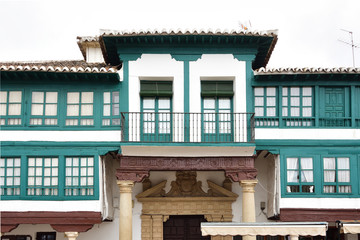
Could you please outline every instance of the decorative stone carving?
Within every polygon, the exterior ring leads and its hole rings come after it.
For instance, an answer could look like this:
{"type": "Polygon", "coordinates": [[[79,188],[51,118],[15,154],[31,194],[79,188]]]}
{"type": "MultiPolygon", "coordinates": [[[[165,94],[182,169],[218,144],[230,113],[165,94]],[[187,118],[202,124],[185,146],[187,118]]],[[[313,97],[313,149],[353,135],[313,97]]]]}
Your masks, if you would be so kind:
{"type": "Polygon", "coordinates": [[[152,186],[152,184],[148,177],[146,177],[142,182],[143,187],[143,191],[145,191],[151,188],[152,186]]]}
{"type": "Polygon", "coordinates": [[[232,182],[229,177],[228,178],[227,176],[223,182],[223,188],[227,189],[228,191],[232,191],[232,182]]]}
{"type": "Polygon", "coordinates": [[[204,196],[208,195],[201,189],[202,182],[196,179],[197,175],[195,171],[178,171],[180,172],[176,172],[176,180],[171,183],[172,188],[171,189],[166,195],[168,197],[188,197],[190,196],[195,197],[204,196]]]}
{"type": "MultiPolygon", "coordinates": [[[[117,180],[128,180],[136,182],[142,182],[144,178],[148,177],[149,175],[149,171],[143,170],[136,170],[138,171],[129,170],[117,169],[116,174],[117,180]]],[[[145,170],[145,167],[144,168],[145,170]]]]}

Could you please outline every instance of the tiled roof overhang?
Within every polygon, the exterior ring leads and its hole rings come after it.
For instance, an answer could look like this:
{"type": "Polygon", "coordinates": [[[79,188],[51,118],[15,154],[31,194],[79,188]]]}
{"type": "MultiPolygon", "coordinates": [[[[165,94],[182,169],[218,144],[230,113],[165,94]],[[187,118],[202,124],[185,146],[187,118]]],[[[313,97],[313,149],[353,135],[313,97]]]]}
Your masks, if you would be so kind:
{"type": "Polygon", "coordinates": [[[117,68],[112,66],[107,65],[104,63],[88,63],[82,60],[79,61],[52,61],[30,62],[0,62],[0,73],[3,80],[8,77],[10,79],[18,76],[25,77],[39,77],[54,76],[65,79],[67,78],[71,79],[75,79],[77,78],[87,80],[91,79],[96,80],[114,80],[119,81],[119,76],[117,73],[117,68]]]}
{"type": "Polygon", "coordinates": [[[162,51],[159,49],[176,49],[176,51],[182,50],[186,53],[191,54],[195,48],[201,48],[208,52],[219,53],[232,53],[239,54],[239,52],[225,52],[230,50],[242,51],[241,54],[254,54],[254,48],[256,56],[253,65],[253,69],[255,69],[266,66],[277,41],[277,31],[245,31],[241,30],[223,31],[202,30],[184,31],[179,30],[159,31],[155,30],[153,31],[108,31],[104,33],[99,37],[100,45],[102,49],[105,61],[112,65],[117,65],[121,63],[118,52],[121,51],[139,51],[135,53],[143,53],[147,51],[162,51]]]}
{"type": "Polygon", "coordinates": [[[351,80],[360,81],[360,68],[261,68],[254,71],[255,80],[276,80],[274,79],[283,80],[285,79],[290,80],[320,80],[324,79],[329,80],[351,80]]]}

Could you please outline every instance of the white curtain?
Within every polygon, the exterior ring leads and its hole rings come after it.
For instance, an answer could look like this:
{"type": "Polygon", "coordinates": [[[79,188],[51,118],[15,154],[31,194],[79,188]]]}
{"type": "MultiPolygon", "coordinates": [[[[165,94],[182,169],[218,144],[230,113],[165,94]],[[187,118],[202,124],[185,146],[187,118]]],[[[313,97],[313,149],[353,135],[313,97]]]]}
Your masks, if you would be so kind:
{"type": "MultiPolygon", "coordinates": [[[[335,158],[325,158],[323,159],[324,167],[324,182],[331,182],[335,183],[336,181],[335,162],[335,158]]],[[[324,186],[324,193],[335,193],[336,191],[336,186],[324,186]]]]}
{"type": "Polygon", "coordinates": [[[298,176],[299,176],[298,170],[299,166],[298,158],[287,158],[287,170],[288,168],[287,175],[287,182],[299,182],[298,176]]]}
{"type": "Polygon", "coordinates": [[[313,182],[313,163],[312,158],[301,158],[301,162],[302,176],[301,181],[304,182],[313,182]]]}
{"type": "MultiPolygon", "coordinates": [[[[345,182],[350,183],[350,173],[349,158],[339,158],[337,159],[338,169],[338,182],[345,182]]],[[[351,186],[346,186],[341,185],[343,186],[339,186],[339,192],[342,193],[351,193],[351,186]]]]}

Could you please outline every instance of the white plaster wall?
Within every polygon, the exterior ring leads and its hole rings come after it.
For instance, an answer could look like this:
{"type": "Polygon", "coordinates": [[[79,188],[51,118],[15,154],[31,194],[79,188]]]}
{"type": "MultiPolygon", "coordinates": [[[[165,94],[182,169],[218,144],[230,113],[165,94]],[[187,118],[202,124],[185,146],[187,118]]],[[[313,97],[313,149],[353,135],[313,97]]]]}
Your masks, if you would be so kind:
{"type": "Polygon", "coordinates": [[[87,47],[86,50],[86,61],[90,63],[100,63],[104,62],[104,61],[101,49],[100,47],[87,47]]]}
{"type": "Polygon", "coordinates": [[[288,129],[266,128],[268,129],[262,128],[256,128],[255,133],[256,139],[280,139],[278,140],[285,139],[298,139],[331,140],[356,140],[360,139],[360,129],[306,129],[302,128],[296,129],[288,129]]]}
{"type": "Polygon", "coordinates": [[[215,80],[229,80],[228,76],[234,80],[234,91],[235,93],[233,102],[234,112],[246,112],[246,66],[245,62],[236,60],[232,54],[203,54],[202,57],[195,62],[190,62],[190,112],[201,112],[201,77],[219,77],[215,80]]]}
{"type": "Polygon", "coordinates": [[[336,209],[360,209],[360,202],[358,198],[281,198],[280,201],[280,208],[315,208],[336,209]]]}
{"type": "Polygon", "coordinates": [[[115,141],[120,142],[121,136],[121,131],[26,131],[28,130],[22,131],[14,131],[2,130],[0,136],[0,141],[50,141],[67,142],[71,141],[72,142],[83,141],[100,142],[115,141]]]}
{"type": "Polygon", "coordinates": [[[141,58],[140,58],[135,61],[129,61],[129,112],[140,112],[140,97],[139,93],[140,89],[140,78],[143,80],[149,79],[154,80],[160,80],[155,77],[172,77],[173,79],[173,112],[183,112],[183,104],[184,100],[183,95],[183,81],[184,77],[183,70],[183,62],[172,59],[170,54],[142,54],[141,58]]]}

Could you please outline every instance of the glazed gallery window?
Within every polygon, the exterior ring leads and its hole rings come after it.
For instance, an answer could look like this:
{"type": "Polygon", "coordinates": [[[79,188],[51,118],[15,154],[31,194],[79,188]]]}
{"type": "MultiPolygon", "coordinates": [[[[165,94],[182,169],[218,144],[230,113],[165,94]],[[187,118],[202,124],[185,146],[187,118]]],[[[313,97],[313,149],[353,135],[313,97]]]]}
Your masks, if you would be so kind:
{"type": "Polygon", "coordinates": [[[94,125],[93,113],[94,93],[92,92],[68,92],[67,95],[67,110],[65,126],[76,126],[80,125],[85,126],[94,125]]]}
{"type": "Polygon", "coordinates": [[[110,92],[104,92],[103,95],[103,114],[102,125],[105,126],[109,126],[120,125],[120,119],[119,98],[119,92],[117,91],[110,92]]]}
{"type": "Polygon", "coordinates": [[[66,162],[65,179],[65,196],[90,196],[94,195],[94,157],[66,157],[65,162],[66,162]]]}
{"type": "Polygon", "coordinates": [[[274,87],[257,87],[254,89],[255,101],[255,116],[260,117],[266,116],[267,117],[273,117],[277,116],[276,107],[276,88],[274,87]]]}
{"type": "Polygon", "coordinates": [[[289,193],[314,193],[315,189],[313,171],[313,158],[307,157],[295,158],[297,157],[290,157],[286,159],[287,177],[287,182],[286,191],[289,193]]]}
{"type": "Polygon", "coordinates": [[[59,161],[57,157],[28,157],[28,166],[27,189],[27,195],[30,196],[34,195],[37,196],[58,196],[58,167],[59,161]]]}
{"type": "Polygon", "coordinates": [[[171,99],[166,97],[146,97],[142,99],[143,124],[143,134],[154,134],[158,135],[165,134],[171,134],[171,99]]]}
{"type": "Polygon", "coordinates": [[[282,116],[285,117],[312,117],[313,113],[312,112],[313,101],[312,92],[312,88],[310,87],[283,87],[282,90],[282,116]]]}
{"type": "Polygon", "coordinates": [[[231,134],[232,130],[232,117],[231,113],[232,111],[231,102],[231,98],[226,98],[208,97],[203,99],[203,113],[204,134],[231,134]]]}
{"type": "Polygon", "coordinates": [[[350,162],[349,158],[345,157],[323,157],[323,180],[324,184],[323,189],[323,193],[351,193],[352,191],[350,183],[350,162]]]}
{"type": "Polygon", "coordinates": [[[20,183],[21,163],[21,159],[18,157],[11,157],[7,158],[0,158],[0,195],[3,196],[13,196],[20,195],[20,183]]]}
{"type": "Polygon", "coordinates": [[[22,91],[0,91],[0,125],[5,125],[9,126],[14,125],[21,125],[22,123],[22,91]]]}
{"type": "Polygon", "coordinates": [[[40,92],[36,91],[38,92],[32,92],[31,105],[31,112],[30,125],[57,125],[58,121],[57,116],[58,92],[40,92]]]}

